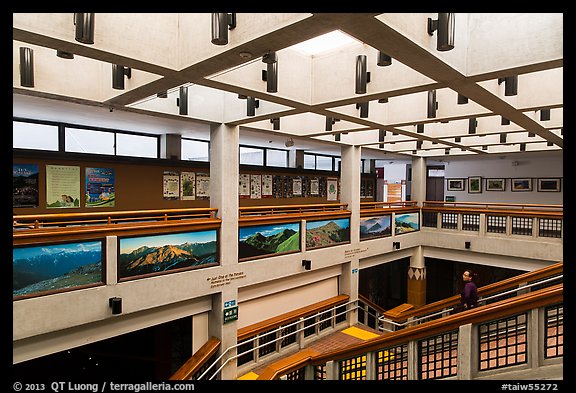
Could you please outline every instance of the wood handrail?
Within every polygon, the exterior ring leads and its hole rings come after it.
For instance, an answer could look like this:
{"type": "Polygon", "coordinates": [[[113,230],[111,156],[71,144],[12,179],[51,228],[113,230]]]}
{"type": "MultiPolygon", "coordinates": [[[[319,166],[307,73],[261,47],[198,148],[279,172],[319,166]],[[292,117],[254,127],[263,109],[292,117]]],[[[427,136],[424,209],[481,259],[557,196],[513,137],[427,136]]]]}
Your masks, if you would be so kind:
{"type": "Polygon", "coordinates": [[[185,362],[168,380],[190,380],[202,367],[218,350],[220,348],[221,342],[217,337],[211,337],[208,341],[185,362]]]}
{"type": "MultiPolygon", "coordinates": [[[[558,275],[562,274],[563,270],[563,263],[561,262],[543,268],[528,272],[493,283],[478,287],[478,295],[483,297],[519,287],[519,285],[538,281],[558,275]]],[[[395,322],[401,322],[405,321],[409,318],[425,316],[459,304],[460,300],[459,294],[438,301],[421,306],[417,308],[408,310],[395,317],[390,316],[389,319],[395,322]]]]}
{"type": "Polygon", "coordinates": [[[343,348],[321,354],[310,352],[299,358],[295,356],[292,362],[280,363],[268,366],[267,372],[260,375],[258,379],[274,379],[299,369],[307,365],[321,365],[331,360],[341,360],[363,355],[367,353],[427,337],[432,336],[455,329],[464,324],[476,324],[496,319],[552,304],[563,302],[563,284],[557,285],[504,300],[464,312],[416,325],[343,348]]]}
{"type": "Polygon", "coordinates": [[[238,329],[237,336],[237,341],[239,342],[250,338],[262,333],[289,323],[294,322],[302,318],[324,310],[326,310],[347,302],[349,299],[349,295],[338,295],[322,301],[309,305],[269,319],[238,329]]]}
{"type": "Polygon", "coordinates": [[[515,203],[493,202],[457,202],[435,201],[423,201],[423,207],[426,207],[427,205],[434,206],[443,206],[448,207],[450,206],[455,207],[458,205],[473,206],[477,207],[479,206],[492,207],[501,206],[510,207],[514,207],[522,209],[526,207],[531,208],[534,210],[548,209],[563,209],[563,205],[559,204],[523,204],[515,203]]]}
{"type": "Polygon", "coordinates": [[[309,204],[287,205],[250,206],[239,207],[239,216],[244,217],[252,215],[265,215],[288,214],[294,214],[312,212],[336,212],[341,210],[345,210],[348,204],[344,203],[328,203],[326,204],[309,204]]]}
{"type": "Polygon", "coordinates": [[[358,294],[358,296],[359,300],[366,304],[370,307],[377,311],[378,313],[383,314],[387,311],[382,307],[373,302],[362,294],[358,294]]]}

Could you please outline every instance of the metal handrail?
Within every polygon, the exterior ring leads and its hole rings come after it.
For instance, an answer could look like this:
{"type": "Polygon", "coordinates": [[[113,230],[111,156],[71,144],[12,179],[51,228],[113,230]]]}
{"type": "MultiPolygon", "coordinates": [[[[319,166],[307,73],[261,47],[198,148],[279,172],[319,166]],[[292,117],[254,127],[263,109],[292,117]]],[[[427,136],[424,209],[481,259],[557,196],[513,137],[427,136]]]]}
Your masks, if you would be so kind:
{"type": "MultiPolygon", "coordinates": [[[[353,305],[351,308],[347,307],[345,311],[338,313],[332,314],[332,312],[328,318],[321,319],[311,325],[302,328],[295,331],[291,331],[287,334],[274,339],[265,343],[252,348],[246,351],[230,357],[207,379],[212,380],[218,373],[221,370],[231,361],[238,358],[243,355],[270,344],[271,342],[275,342],[304,330],[308,329],[312,326],[315,326],[329,319],[331,319],[350,312],[358,308],[357,301],[350,301],[345,303],[336,305],[328,309],[319,311],[305,318],[302,318],[286,325],[283,325],[271,331],[267,331],[266,335],[272,334],[303,322],[309,319],[315,318],[320,315],[344,306],[353,305]]],[[[236,344],[229,347],[224,351],[217,358],[198,378],[199,380],[203,378],[229,351],[247,343],[255,341],[262,336],[257,335],[251,339],[236,344]]]]}
{"type": "MultiPolygon", "coordinates": [[[[405,327],[406,325],[418,323],[424,320],[453,311],[457,308],[455,306],[448,309],[444,309],[440,311],[427,314],[423,316],[414,318],[401,323],[398,323],[391,320],[382,316],[378,318],[379,324],[379,329],[382,330],[391,331],[382,327],[384,323],[385,323],[399,327],[405,327]]],[[[494,294],[486,297],[480,297],[477,302],[485,302],[492,299],[501,297],[508,294],[524,290],[529,288],[533,286],[540,285],[544,283],[554,281],[563,278],[563,274],[529,284],[516,288],[511,289],[503,292],[494,294]]]]}

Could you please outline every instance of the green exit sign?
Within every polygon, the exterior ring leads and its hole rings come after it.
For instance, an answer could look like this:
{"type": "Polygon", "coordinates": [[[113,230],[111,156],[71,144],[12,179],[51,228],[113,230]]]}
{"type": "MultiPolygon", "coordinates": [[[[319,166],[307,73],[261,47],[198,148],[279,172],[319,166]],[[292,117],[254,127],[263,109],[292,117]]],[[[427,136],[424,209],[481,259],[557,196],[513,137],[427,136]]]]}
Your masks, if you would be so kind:
{"type": "Polygon", "coordinates": [[[238,319],[238,306],[234,306],[234,307],[225,308],[223,311],[223,322],[224,324],[238,319]]]}

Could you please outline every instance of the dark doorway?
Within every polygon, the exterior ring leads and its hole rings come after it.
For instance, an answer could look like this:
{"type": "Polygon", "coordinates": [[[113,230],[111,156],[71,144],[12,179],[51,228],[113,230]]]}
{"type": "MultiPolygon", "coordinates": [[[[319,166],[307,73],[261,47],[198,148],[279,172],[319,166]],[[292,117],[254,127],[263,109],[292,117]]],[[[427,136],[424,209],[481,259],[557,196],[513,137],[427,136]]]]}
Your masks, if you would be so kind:
{"type": "Polygon", "coordinates": [[[426,274],[426,303],[432,303],[455,295],[460,293],[462,282],[462,273],[467,269],[472,269],[477,275],[477,283],[478,287],[490,284],[524,273],[526,271],[504,268],[447,260],[432,258],[425,258],[426,274]]]}
{"type": "Polygon", "coordinates": [[[72,380],[92,381],[129,380],[139,381],[146,380],[167,380],[191,355],[192,317],[184,318],[71,349],[13,365],[13,380],[28,380],[37,378],[39,380],[59,380],[63,381],[72,380]]]}
{"type": "Polygon", "coordinates": [[[386,310],[390,309],[407,302],[407,278],[410,257],[360,270],[359,281],[359,293],[386,310]]]}
{"type": "Polygon", "coordinates": [[[444,173],[444,166],[428,166],[426,173],[426,201],[444,201],[444,184],[445,180],[444,173]]]}

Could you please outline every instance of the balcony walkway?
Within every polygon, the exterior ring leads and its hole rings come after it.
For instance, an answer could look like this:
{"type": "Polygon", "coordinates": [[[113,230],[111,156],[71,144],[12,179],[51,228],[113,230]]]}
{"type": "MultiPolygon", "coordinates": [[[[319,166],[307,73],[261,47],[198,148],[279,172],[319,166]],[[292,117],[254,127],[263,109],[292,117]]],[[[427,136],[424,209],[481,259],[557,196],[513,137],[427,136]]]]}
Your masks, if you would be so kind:
{"type": "MultiPolygon", "coordinates": [[[[386,333],[379,332],[364,325],[359,324],[333,333],[314,341],[304,349],[308,353],[320,354],[333,351],[374,338],[386,333]]],[[[291,357],[298,356],[300,352],[281,359],[275,359],[273,362],[261,365],[236,379],[240,380],[255,380],[263,372],[268,368],[279,362],[284,362],[291,357]]]]}

